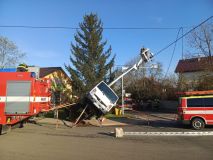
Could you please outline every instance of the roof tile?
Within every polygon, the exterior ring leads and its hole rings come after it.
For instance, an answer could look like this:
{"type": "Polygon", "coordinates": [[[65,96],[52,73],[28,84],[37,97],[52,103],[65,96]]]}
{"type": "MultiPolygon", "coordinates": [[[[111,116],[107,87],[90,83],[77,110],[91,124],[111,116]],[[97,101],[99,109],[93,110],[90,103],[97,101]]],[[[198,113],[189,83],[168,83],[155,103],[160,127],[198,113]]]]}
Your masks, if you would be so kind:
{"type": "Polygon", "coordinates": [[[175,70],[175,74],[176,73],[193,72],[206,70],[209,66],[209,65],[213,65],[213,57],[197,57],[199,58],[194,58],[182,60],[179,60],[178,64],[175,70]]]}

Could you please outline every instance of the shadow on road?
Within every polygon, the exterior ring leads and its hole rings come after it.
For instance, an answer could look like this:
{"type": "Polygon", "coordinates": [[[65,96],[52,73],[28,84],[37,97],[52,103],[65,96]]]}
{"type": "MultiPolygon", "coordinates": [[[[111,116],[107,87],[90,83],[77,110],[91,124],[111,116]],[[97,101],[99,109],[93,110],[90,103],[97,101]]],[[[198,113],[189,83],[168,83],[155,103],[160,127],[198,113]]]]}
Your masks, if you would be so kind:
{"type": "Polygon", "coordinates": [[[111,137],[115,137],[114,133],[107,132],[109,133],[104,132],[100,132],[97,134],[102,135],[111,137]]]}

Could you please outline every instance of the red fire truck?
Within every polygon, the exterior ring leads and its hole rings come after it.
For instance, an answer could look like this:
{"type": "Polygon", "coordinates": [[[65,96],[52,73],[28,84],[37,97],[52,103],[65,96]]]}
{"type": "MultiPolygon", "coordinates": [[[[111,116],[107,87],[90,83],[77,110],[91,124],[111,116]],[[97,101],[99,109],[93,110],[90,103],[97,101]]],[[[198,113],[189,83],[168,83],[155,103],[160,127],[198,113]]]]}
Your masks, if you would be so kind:
{"type": "Polygon", "coordinates": [[[210,91],[198,91],[186,92],[178,93],[180,96],[179,100],[178,113],[178,120],[179,120],[184,124],[191,124],[192,127],[197,130],[205,127],[205,125],[213,125],[213,90],[208,90],[210,91]]]}
{"type": "Polygon", "coordinates": [[[28,118],[37,114],[43,110],[47,110],[50,109],[50,80],[46,79],[36,79],[35,77],[35,73],[29,72],[0,72],[0,134],[4,132],[10,128],[13,125],[17,123],[21,123],[28,118]]]}

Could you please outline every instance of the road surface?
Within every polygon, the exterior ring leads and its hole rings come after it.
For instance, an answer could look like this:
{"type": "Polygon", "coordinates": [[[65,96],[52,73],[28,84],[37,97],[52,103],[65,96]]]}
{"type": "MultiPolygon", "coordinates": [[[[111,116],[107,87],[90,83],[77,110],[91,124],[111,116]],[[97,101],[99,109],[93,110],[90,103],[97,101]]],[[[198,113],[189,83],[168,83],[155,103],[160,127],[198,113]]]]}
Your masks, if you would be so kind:
{"type": "MultiPolygon", "coordinates": [[[[213,156],[213,136],[189,137],[153,137],[149,136],[143,137],[125,137],[120,139],[116,138],[110,133],[114,131],[114,127],[95,127],[91,126],[71,128],[64,126],[60,126],[57,130],[54,125],[43,124],[39,125],[33,124],[26,124],[24,128],[13,129],[10,133],[0,136],[0,160],[73,160],[128,160],[153,160],[157,159],[168,160],[182,159],[193,160],[207,159],[211,160],[213,156]]],[[[146,126],[145,123],[144,123],[122,127],[127,131],[145,131],[149,130],[155,131],[162,130],[165,128],[158,128],[151,126],[146,126]]],[[[213,130],[212,128],[207,130],[213,130]]]]}

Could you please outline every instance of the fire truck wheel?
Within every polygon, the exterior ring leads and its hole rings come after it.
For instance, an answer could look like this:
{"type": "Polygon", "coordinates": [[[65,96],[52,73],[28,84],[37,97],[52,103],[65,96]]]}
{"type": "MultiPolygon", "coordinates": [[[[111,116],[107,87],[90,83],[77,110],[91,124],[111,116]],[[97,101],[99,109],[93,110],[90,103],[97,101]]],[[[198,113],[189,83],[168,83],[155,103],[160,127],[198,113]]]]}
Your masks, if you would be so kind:
{"type": "Polygon", "coordinates": [[[19,125],[19,128],[23,128],[24,126],[24,122],[22,120],[19,125]]]}
{"type": "Polygon", "coordinates": [[[2,133],[2,125],[0,125],[0,136],[2,133]]]}
{"type": "Polygon", "coordinates": [[[205,126],[205,122],[200,118],[195,118],[193,119],[191,124],[194,129],[199,130],[204,128],[205,126]]]}

